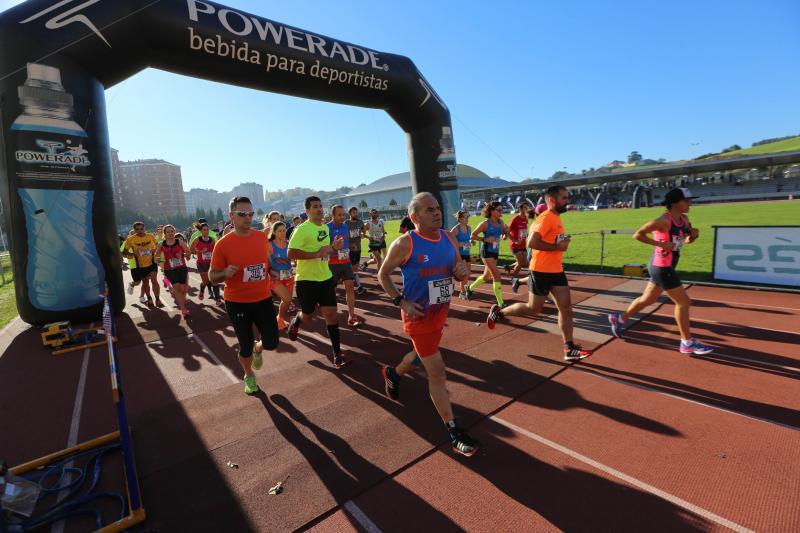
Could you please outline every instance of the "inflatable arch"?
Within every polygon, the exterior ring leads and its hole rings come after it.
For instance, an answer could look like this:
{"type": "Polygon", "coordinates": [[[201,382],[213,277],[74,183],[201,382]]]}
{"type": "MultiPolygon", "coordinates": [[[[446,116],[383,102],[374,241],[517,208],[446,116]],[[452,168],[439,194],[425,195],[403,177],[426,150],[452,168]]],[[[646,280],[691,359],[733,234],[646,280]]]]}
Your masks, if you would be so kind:
{"type": "Polygon", "coordinates": [[[633,208],[648,207],[653,207],[653,192],[651,188],[640,185],[637,185],[633,192],[631,204],[633,208]]]}
{"type": "MultiPolygon", "coordinates": [[[[209,1],[190,0],[30,0],[0,14],[0,193],[10,236],[18,311],[23,320],[36,325],[56,320],[89,321],[101,313],[101,293],[107,281],[117,312],[122,309],[124,298],[113,202],[111,159],[103,91],[148,67],[240,86],[325,101],[385,110],[406,133],[413,190],[435,193],[447,217],[458,209],[455,153],[449,109],[408,57],[385,53],[292,27],[209,1]]],[[[226,102],[210,102],[218,109],[226,102]]]]}

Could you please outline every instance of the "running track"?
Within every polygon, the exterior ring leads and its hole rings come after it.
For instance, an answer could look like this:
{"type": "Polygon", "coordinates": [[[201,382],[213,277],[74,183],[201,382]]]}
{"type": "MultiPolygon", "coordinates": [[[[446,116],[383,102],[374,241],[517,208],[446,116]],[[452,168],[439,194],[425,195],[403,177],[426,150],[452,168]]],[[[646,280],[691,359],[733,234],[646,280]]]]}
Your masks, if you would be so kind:
{"type": "MultiPolygon", "coordinates": [[[[658,303],[629,329],[626,340],[609,339],[605,316],[609,309],[620,309],[643,288],[642,281],[593,276],[569,276],[575,308],[576,338],[597,353],[577,365],[564,365],[551,305],[540,321],[515,318],[489,331],[483,321],[493,298],[485,284],[474,301],[455,300],[442,344],[457,416],[484,445],[472,459],[453,455],[428,397],[424,375],[403,379],[399,404],[384,397],[379,365],[396,363],[409,348],[395,309],[376,287],[373,271],[362,277],[371,292],[356,304],[368,323],[357,331],[343,327],[342,341],[354,364],[339,372],[331,368],[321,320],[294,343],[283,337],[277,352],[268,354],[258,376],[263,393],[251,398],[243,394],[233,332],[223,313],[192,298],[190,321],[181,321],[168,296],[165,310],[148,310],[132,296],[120,318],[120,361],[148,521],[134,531],[410,531],[549,531],[554,530],[673,531],[678,530],[799,531],[800,523],[800,295],[700,287],[688,289],[694,301],[692,324],[697,336],[719,348],[712,356],[690,358],[677,353],[672,304],[658,303]],[[267,492],[281,480],[286,490],[278,496],[267,492]]],[[[37,332],[16,321],[0,337],[0,456],[13,466],[116,429],[104,348],[53,357],[41,347],[37,332]]],[[[120,485],[113,459],[104,471],[103,486],[120,485]]],[[[75,520],[65,531],[86,531],[88,523],[75,520]]],[[[504,284],[507,300],[527,298],[524,287],[517,296],[504,284]]]]}

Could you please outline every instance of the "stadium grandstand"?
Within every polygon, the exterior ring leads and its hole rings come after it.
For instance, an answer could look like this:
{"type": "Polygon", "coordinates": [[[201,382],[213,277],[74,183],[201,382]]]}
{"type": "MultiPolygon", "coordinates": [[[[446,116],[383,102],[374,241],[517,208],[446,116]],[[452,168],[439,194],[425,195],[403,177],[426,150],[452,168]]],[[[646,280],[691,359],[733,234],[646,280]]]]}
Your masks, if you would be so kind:
{"type": "Polygon", "coordinates": [[[497,200],[513,204],[522,196],[537,204],[547,188],[556,184],[564,185],[570,192],[574,209],[596,209],[612,207],[633,207],[658,205],[671,187],[684,186],[691,188],[694,194],[700,196],[696,203],[783,199],[800,196],[800,150],[761,155],[738,157],[718,160],[676,164],[583,176],[573,176],[556,180],[516,183],[510,186],[475,189],[462,192],[462,200],[467,209],[475,211],[486,201],[497,200]]]}
{"type": "MultiPolygon", "coordinates": [[[[408,203],[412,196],[411,178],[409,172],[404,172],[383,177],[369,184],[358,187],[347,194],[334,197],[329,200],[331,204],[339,203],[347,209],[354,206],[362,210],[376,208],[381,212],[381,216],[388,218],[402,217],[408,203]]],[[[497,178],[492,178],[476,168],[465,164],[457,164],[457,178],[459,191],[462,196],[474,190],[491,189],[514,186],[513,182],[497,178]]]]}

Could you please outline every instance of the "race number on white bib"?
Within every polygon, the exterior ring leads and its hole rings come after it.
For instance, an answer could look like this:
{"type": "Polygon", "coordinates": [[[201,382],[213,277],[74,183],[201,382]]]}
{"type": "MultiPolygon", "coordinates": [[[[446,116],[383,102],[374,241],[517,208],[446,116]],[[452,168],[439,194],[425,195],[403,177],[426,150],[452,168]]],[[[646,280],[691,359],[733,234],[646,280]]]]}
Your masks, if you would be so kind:
{"type": "Polygon", "coordinates": [[[169,266],[172,268],[177,268],[181,266],[182,266],[183,262],[181,258],[170,258],[169,262],[169,266]]]}
{"type": "Polygon", "coordinates": [[[202,255],[202,257],[204,261],[210,261],[212,257],[212,252],[203,252],[202,255]]]}
{"type": "Polygon", "coordinates": [[[353,239],[360,239],[360,235],[361,233],[359,229],[354,229],[350,230],[350,238],[353,239]]]}
{"type": "Polygon", "coordinates": [[[280,270],[278,271],[280,280],[288,280],[292,278],[293,274],[291,269],[288,269],[284,270],[280,270]]]}
{"type": "Polygon", "coordinates": [[[449,303],[453,292],[453,285],[452,278],[444,278],[446,279],[432,280],[428,282],[429,296],[429,305],[438,304],[449,303]]]}
{"type": "Polygon", "coordinates": [[[338,259],[341,260],[345,260],[349,259],[349,249],[340,249],[342,250],[338,250],[338,259]]]}
{"type": "Polygon", "coordinates": [[[566,234],[559,234],[557,237],[556,244],[557,244],[561,242],[569,236],[566,234]]]}
{"type": "Polygon", "coordinates": [[[264,281],[266,278],[266,263],[261,263],[253,265],[246,266],[243,270],[243,282],[255,282],[264,281]]]}
{"type": "Polygon", "coordinates": [[[521,229],[519,233],[519,239],[520,241],[524,241],[527,237],[528,236],[528,232],[527,229],[521,229]]]}
{"type": "Polygon", "coordinates": [[[142,249],[139,251],[139,255],[143,257],[152,255],[154,250],[152,249],[142,249]]]}
{"type": "Polygon", "coordinates": [[[685,242],[685,237],[682,235],[673,235],[672,237],[672,241],[675,245],[673,252],[680,252],[681,249],[685,242]]]}
{"type": "Polygon", "coordinates": [[[463,243],[459,243],[459,246],[462,251],[469,252],[470,248],[470,243],[466,242],[461,242],[463,243]]]}

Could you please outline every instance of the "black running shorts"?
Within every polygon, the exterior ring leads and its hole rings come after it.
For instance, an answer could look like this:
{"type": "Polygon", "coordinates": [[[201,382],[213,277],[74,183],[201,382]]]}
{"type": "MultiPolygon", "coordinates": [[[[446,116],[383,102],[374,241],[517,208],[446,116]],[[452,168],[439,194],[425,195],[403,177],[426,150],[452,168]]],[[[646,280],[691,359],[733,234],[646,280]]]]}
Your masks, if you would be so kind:
{"type": "Polygon", "coordinates": [[[556,273],[546,273],[533,271],[528,279],[528,291],[538,296],[547,296],[550,292],[552,287],[557,286],[568,286],[568,281],[564,272],[556,273]]]}
{"type": "Polygon", "coordinates": [[[157,272],[157,267],[155,264],[151,264],[150,266],[131,269],[131,274],[134,282],[139,282],[145,278],[151,273],[157,272]]]}
{"type": "Polygon", "coordinates": [[[272,298],[270,297],[262,301],[245,303],[226,301],[225,306],[237,338],[239,342],[239,356],[245,358],[251,357],[255,341],[253,331],[254,324],[261,336],[262,345],[265,350],[275,350],[278,345],[279,332],[272,298]]]}
{"type": "Polygon", "coordinates": [[[335,289],[337,281],[332,277],[324,281],[316,281],[302,280],[296,281],[295,287],[298,301],[301,309],[303,313],[310,314],[314,312],[318,304],[321,307],[337,307],[337,302],[335,289]]]}
{"type": "Polygon", "coordinates": [[[188,270],[186,266],[181,268],[164,270],[164,273],[167,278],[171,284],[186,284],[188,277],[188,270]]]}
{"type": "Polygon", "coordinates": [[[682,286],[682,283],[676,271],[673,267],[660,267],[651,265],[649,266],[650,278],[651,282],[660,288],[666,291],[682,286]]]}

